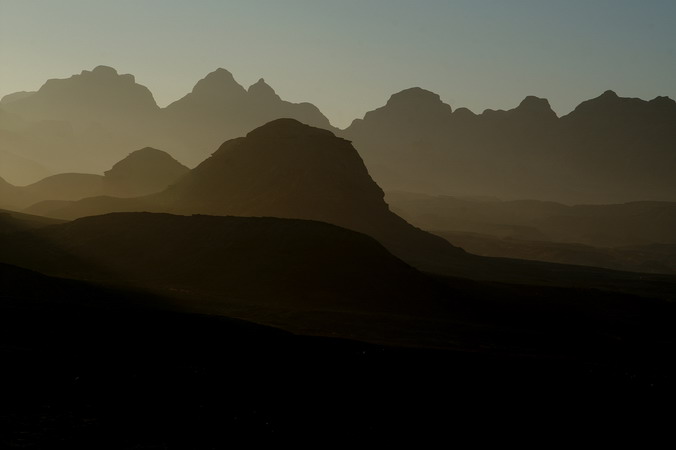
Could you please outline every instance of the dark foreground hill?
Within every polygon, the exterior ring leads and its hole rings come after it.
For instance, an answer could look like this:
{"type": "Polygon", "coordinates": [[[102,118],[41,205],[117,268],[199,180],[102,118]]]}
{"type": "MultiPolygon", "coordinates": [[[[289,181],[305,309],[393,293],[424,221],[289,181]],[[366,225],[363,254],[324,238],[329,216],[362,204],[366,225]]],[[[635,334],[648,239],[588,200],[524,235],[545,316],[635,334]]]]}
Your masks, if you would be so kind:
{"type": "MultiPolygon", "coordinates": [[[[472,284],[452,288],[468,295],[451,317],[434,312],[426,323],[400,318],[376,309],[345,315],[331,310],[338,336],[346,337],[346,330],[364,328],[356,336],[371,334],[418,336],[406,348],[299,335],[213,315],[209,316],[181,313],[199,298],[176,300],[136,290],[121,290],[78,281],[54,278],[0,263],[0,355],[4,367],[0,377],[0,434],[3,446],[46,448],[210,448],[227,446],[236,437],[250,441],[262,438],[325,439],[327,435],[355,439],[367,436],[384,440],[408,437],[456,435],[480,439],[487,426],[500,431],[500,440],[515,433],[521,440],[524,421],[544,433],[572,435],[588,430],[603,434],[605,420],[612,424],[608,430],[649,426],[652,432],[669,429],[670,420],[664,413],[675,398],[676,378],[671,358],[674,346],[672,305],[642,299],[586,292],[472,284]],[[433,323],[445,323],[453,351],[424,348],[433,323]],[[571,417],[575,417],[575,430],[571,431],[571,417]]],[[[286,315],[286,327],[300,329],[305,317],[286,315]]]]}
{"type": "Polygon", "coordinates": [[[386,251],[377,241],[365,235],[320,222],[283,219],[197,216],[174,216],[165,214],[127,213],[84,218],[72,222],[23,233],[2,235],[2,261],[33,269],[47,274],[151,290],[168,294],[222,298],[240,305],[244,301],[273,304],[283,309],[304,310],[332,308],[348,310],[365,310],[375,308],[397,310],[409,300],[420,297],[420,308],[432,307],[436,296],[433,285],[421,274],[386,251]]]}
{"type": "MultiPolygon", "coordinates": [[[[174,298],[184,309],[236,316],[297,331],[352,337],[381,342],[449,347],[482,346],[503,350],[517,348],[527,352],[551,351],[549,339],[560,340],[559,332],[576,342],[585,342],[588,330],[629,333],[651,318],[655,308],[668,308],[666,301],[674,295],[673,280],[590,269],[571,273],[582,280],[569,280],[571,288],[514,286],[426,276],[394,257],[372,237],[320,222],[286,219],[197,216],[139,213],[123,213],[79,219],[73,222],[37,229],[0,235],[0,262],[37,270],[45,274],[146,291],[174,298]],[[520,342],[518,336],[526,330],[543,334],[538,340],[520,342]],[[583,289],[586,278],[595,276],[604,290],[583,289]],[[580,314],[578,328],[567,329],[566,323],[580,314]],[[501,310],[496,316],[488,311],[501,310]]],[[[594,346],[590,341],[574,351],[588,353],[594,346]]],[[[602,338],[602,345],[614,345],[602,338]]]]}
{"type": "Polygon", "coordinates": [[[41,228],[64,222],[59,220],[5,210],[0,210],[0,234],[41,228]]]}

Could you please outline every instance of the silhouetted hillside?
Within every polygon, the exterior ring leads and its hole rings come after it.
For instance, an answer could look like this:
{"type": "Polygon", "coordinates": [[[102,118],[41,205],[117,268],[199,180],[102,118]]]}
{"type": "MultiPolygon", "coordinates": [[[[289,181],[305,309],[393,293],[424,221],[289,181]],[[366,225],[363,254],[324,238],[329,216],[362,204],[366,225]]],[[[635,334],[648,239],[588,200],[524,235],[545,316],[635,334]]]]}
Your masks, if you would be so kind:
{"type": "Polygon", "coordinates": [[[457,263],[464,252],[440,238],[415,228],[390,211],[383,199],[384,193],[371,178],[359,155],[349,142],[336,136],[329,131],[309,126],[292,119],[279,119],[256,129],[245,137],[227,141],[209,158],[168,189],[158,194],[137,199],[89,198],[71,204],[50,202],[36,205],[29,212],[68,219],[111,212],[130,211],[168,212],[173,213],[248,216],[266,216],[318,220],[365,233],[375,238],[397,256],[418,267],[431,269],[457,263]]]}
{"type": "Polygon", "coordinates": [[[15,154],[38,162],[54,172],[99,172],[121,158],[124,153],[152,143],[155,139],[159,109],[151,93],[146,87],[136,83],[133,75],[117,73],[114,68],[99,66],[90,71],[85,70],[66,79],[49,79],[37,92],[19,96],[6,96],[1,106],[4,110],[17,115],[25,121],[25,126],[11,128],[12,136],[6,136],[0,133],[0,146],[15,154]]]}
{"type": "Polygon", "coordinates": [[[136,123],[139,119],[151,117],[159,109],[150,91],[144,86],[137,84],[133,75],[119,75],[115,69],[105,66],[99,66],[90,71],[84,70],[79,74],[66,79],[49,79],[36,93],[23,93],[17,99],[17,94],[12,94],[3,99],[2,106],[5,110],[18,114],[27,120],[38,121],[58,118],[69,122],[78,127],[86,126],[91,123],[99,123],[111,126],[138,126],[143,124],[136,123]]]}
{"type": "Polygon", "coordinates": [[[433,93],[420,89],[410,89],[392,96],[385,106],[370,112],[341,133],[353,141],[376,180],[384,189],[455,195],[497,195],[509,199],[530,198],[580,203],[599,203],[644,200],[676,200],[676,184],[672,175],[676,167],[676,103],[665,96],[649,101],[619,97],[611,91],[581,104],[567,116],[558,119],[545,99],[529,96],[517,108],[507,111],[487,110],[477,116],[462,107],[454,112],[433,93]]]}
{"type": "MultiPolygon", "coordinates": [[[[562,286],[601,287],[619,291],[638,292],[642,275],[536,262],[481,257],[468,254],[444,240],[414,227],[389,210],[380,189],[370,177],[360,158],[348,141],[335,137],[331,132],[307,126],[290,119],[281,119],[253,131],[246,137],[228,141],[210,158],[162,193],[131,199],[106,197],[88,198],[70,204],[61,202],[35,205],[29,212],[67,219],[111,212],[136,211],[167,212],[182,214],[198,214],[289,217],[324,221],[365,233],[375,238],[396,256],[422,270],[454,276],[474,279],[562,286]]],[[[655,295],[660,296],[673,285],[673,279],[656,279],[655,295]]]]}
{"type": "Polygon", "coordinates": [[[383,199],[384,193],[372,179],[357,152],[349,142],[336,137],[329,131],[309,126],[292,119],[278,119],[248,133],[246,137],[227,141],[210,157],[173,186],[152,198],[153,202],[163,206],[166,211],[184,214],[194,213],[245,216],[270,216],[319,220],[362,232],[374,237],[396,255],[417,266],[430,268],[456,258],[464,253],[441,239],[413,227],[391,212],[383,199]]]}
{"type": "Polygon", "coordinates": [[[104,181],[106,194],[126,197],[143,195],[162,191],[189,172],[188,168],[174,159],[171,155],[163,151],[147,147],[131,153],[125,158],[117,163],[109,170],[105,172],[104,181]]]}
{"type": "Polygon", "coordinates": [[[46,227],[47,226],[62,223],[60,220],[54,219],[11,211],[5,210],[0,210],[0,233],[9,233],[46,227]]]}
{"type": "Polygon", "coordinates": [[[129,197],[145,195],[161,191],[187,173],[189,169],[178,162],[165,152],[151,148],[146,148],[132,152],[106,172],[104,176],[91,174],[67,173],[51,176],[24,187],[16,187],[0,180],[0,206],[15,209],[22,209],[35,204],[52,204],[63,201],[71,201],[96,196],[108,196],[129,197]]]}
{"type": "MultiPolygon", "coordinates": [[[[596,203],[676,199],[676,188],[673,182],[676,102],[664,96],[649,101],[621,98],[611,91],[581,104],[569,115],[557,119],[547,100],[530,96],[510,111],[487,110],[478,115],[462,107],[454,111],[435,94],[416,87],[394,94],[386,105],[368,113],[339,134],[353,141],[373,176],[385,189],[457,195],[500,195],[508,199],[530,198],[576,203],[596,203]]],[[[198,82],[190,93],[163,109],[157,107],[148,89],[136,83],[132,75],[120,75],[110,67],[101,66],[64,80],[49,80],[38,92],[9,94],[0,105],[0,150],[33,163],[15,165],[18,180],[34,180],[35,163],[50,172],[100,172],[133,149],[148,146],[163,148],[192,166],[204,159],[215,146],[275,119],[286,117],[334,131],[326,117],[310,103],[295,104],[282,100],[262,79],[245,90],[226,69],[217,69],[198,82]]],[[[0,176],[8,177],[0,168],[0,176]]]]}
{"type": "Polygon", "coordinates": [[[225,304],[246,299],[288,308],[308,308],[371,309],[376,307],[383,311],[400,308],[403,301],[420,297],[420,301],[434,298],[434,292],[421,274],[394,257],[372,238],[325,223],[271,218],[249,218],[194,216],[188,217],[163,214],[129,213],[91,217],[22,234],[6,234],[1,237],[2,261],[48,274],[138,288],[149,288],[165,294],[191,293],[192,297],[215,295],[225,304]]]}

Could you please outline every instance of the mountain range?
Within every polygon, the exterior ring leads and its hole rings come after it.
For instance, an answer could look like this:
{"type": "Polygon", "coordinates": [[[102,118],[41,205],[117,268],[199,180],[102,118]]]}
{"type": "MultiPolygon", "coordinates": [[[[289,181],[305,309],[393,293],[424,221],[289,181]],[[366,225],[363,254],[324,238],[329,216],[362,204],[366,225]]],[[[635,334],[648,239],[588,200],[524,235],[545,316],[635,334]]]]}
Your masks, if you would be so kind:
{"type": "MultiPolygon", "coordinates": [[[[162,148],[193,167],[225,140],[239,136],[273,119],[284,117],[296,118],[306,123],[331,129],[331,125],[316,107],[308,103],[297,104],[283,101],[262,78],[247,90],[237,83],[226,69],[217,69],[198,82],[190,93],[165,108],[158,107],[150,91],[129,74],[119,74],[111,67],[99,66],[90,71],[85,70],[66,79],[50,79],[37,91],[12,94],[3,97],[0,103],[0,149],[27,160],[25,172],[30,172],[30,164],[37,162],[52,172],[101,172],[130,151],[144,147],[162,148]]],[[[16,174],[21,172],[18,162],[11,171],[16,174]]]]}
{"type": "Polygon", "coordinates": [[[0,209],[0,222],[0,355],[7,369],[0,372],[3,441],[23,447],[116,448],[222,448],[238,432],[248,437],[256,433],[329,436],[364,430],[380,439],[397,427],[421,437],[431,422],[447,436],[460,417],[486,430],[488,413],[520,430],[538,421],[515,414],[514,404],[529,410],[542,422],[590,416],[595,425],[599,417],[658,417],[673,404],[676,300],[675,249],[676,202],[656,201],[574,206],[531,198],[588,199],[669,194],[673,181],[667,178],[672,101],[621,99],[611,93],[585,103],[569,116],[558,118],[545,100],[529,96],[516,110],[475,113],[445,105],[437,95],[418,88],[403,91],[346,130],[335,130],[314,106],[283,102],[263,80],[246,90],[224,69],[208,75],[185,97],[166,108],[158,108],[148,90],[110,68],[100,67],[65,80],[52,80],[37,92],[11,94],[0,102],[0,155],[9,155],[13,171],[22,164],[56,173],[32,184],[0,179],[0,209]],[[651,171],[660,162],[654,178],[628,177],[628,167],[651,171]],[[632,161],[639,146],[651,161],[632,161]],[[435,195],[392,191],[401,186],[435,195]],[[644,398],[659,399],[660,408],[647,404],[644,398]],[[499,200],[522,194],[532,200],[499,200]],[[447,190],[462,192],[464,196],[439,195],[447,190]]]}
{"type": "Polygon", "coordinates": [[[50,173],[76,172],[100,173],[134,149],[151,147],[163,149],[193,168],[224,141],[245,135],[249,131],[277,118],[292,118],[316,127],[327,129],[353,142],[374,179],[383,189],[460,196],[497,196],[506,200],[521,199],[551,200],[566,203],[614,203],[643,200],[676,201],[676,186],[672,175],[676,166],[676,102],[664,96],[649,101],[620,97],[611,90],[582,103],[569,114],[558,118],[546,99],[529,96],[511,111],[487,110],[478,115],[463,107],[453,109],[434,93],[417,87],[392,95],[385,105],[367,113],[344,130],[336,130],[317,108],[309,103],[294,104],[283,100],[262,79],[245,90],[226,69],[217,69],[196,83],[192,91],[163,109],[158,107],[148,89],[137,83],[132,75],[120,75],[111,67],[100,66],[69,78],[49,80],[38,91],[9,94],[0,101],[0,161],[7,161],[0,169],[0,176],[15,184],[29,184],[50,173]]]}
{"type": "Polygon", "coordinates": [[[354,121],[341,135],[353,141],[376,181],[387,191],[396,190],[422,193],[461,196],[495,196],[506,200],[529,199],[557,201],[565,203],[612,203],[646,200],[672,201],[676,199],[676,184],[673,174],[676,169],[676,102],[664,96],[648,101],[632,98],[621,98],[611,91],[582,103],[569,114],[558,118],[546,99],[529,96],[517,107],[507,111],[487,110],[477,115],[464,108],[453,110],[434,93],[415,87],[393,95],[385,105],[354,121]]]}
{"type": "Polygon", "coordinates": [[[390,210],[384,198],[384,193],[371,178],[356,150],[349,142],[326,130],[308,126],[292,119],[278,119],[252,131],[244,137],[227,141],[209,158],[160,193],[130,198],[102,196],[73,201],[45,201],[32,206],[26,212],[67,220],[116,212],[150,212],[188,215],[203,214],[223,216],[278,217],[326,222],[371,236],[395,256],[422,271],[448,276],[516,283],[529,283],[562,286],[594,287],[645,294],[650,290],[661,297],[673,295],[673,280],[668,277],[624,273],[530,261],[483,257],[470,254],[440,237],[415,227],[390,210]],[[650,280],[651,288],[638,287],[637,280],[650,280]]]}
{"type": "Polygon", "coordinates": [[[465,252],[442,239],[414,227],[390,211],[384,200],[384,193],[371,178],[358,153],[348,141],[337,137],[330,131],[306,125],[292,119],[278,119],[251,131],[247,136],[226,141],[214,154],[160,193],[127,199],[107,196],[86,198],[75,202],[49,201],[36,204],[27,210],[32,213],[60,218],[69,219],[112,212],[147,211],[180,214],[200,214],[294,218],[327,222],[373,236],[393,253],[411,263],[426,267],[433,267],[454,261],[465,252]]]}

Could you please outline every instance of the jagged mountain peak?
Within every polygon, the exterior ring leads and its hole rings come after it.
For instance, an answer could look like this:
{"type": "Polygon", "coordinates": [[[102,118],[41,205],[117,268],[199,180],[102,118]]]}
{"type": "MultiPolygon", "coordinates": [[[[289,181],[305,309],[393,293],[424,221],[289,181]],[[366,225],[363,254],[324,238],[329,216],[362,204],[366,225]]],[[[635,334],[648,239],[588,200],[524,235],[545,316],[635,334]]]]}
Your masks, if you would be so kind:
{"type": "Polygon", "coordinates": [[[209,73],[202,79],[197,82],[192,91],[194,95],[215,96],[219,97],[226,96],[241,96],[247,93],[245,90],[234,78],[231,72],[223,68],[219,68],[214,71],[209,73]]]}
{"type": "Polygon", "coordinates": [[[521,114],[525,114],[529,116],[535,116],[551,118],[557,118],[556,113],[552,109],[548,100],[544,98],[540,98],[532,95],[525,98],[514,111],[515,111],[521,114]]]}
{"type": "Polygon", "coordinates": [[[280,100],[280,98],[275,92],[273,88],[267,84],[263,78],[260,78],[257,82],[251,85],[248,90],[248,94],[256,99],[267,100],[280,100]]]}
{"type": "Polygon", "coordinates": [[[279,138],[312,137],[335,137],[335,135],[330,131],[305,124],[295,119],[289,118],[281,118],[269,122],[249,132],[246,137],[260,138],[259,137],[279,138]]]}
{"type": "Polygon", "coordinates": [[[117,76],[118,74],[117,70],[115,68],[108,66],[103,65],[99,65],[94,68],[91,72],[86,71],[82,71],[82,74],[89,73],[100,76],[117,76]]]}
{"type": "Polygon", "coordinates": [[[636,120],[642,116],[648,115],[659,121],[666,120],[672,120],[676,114],[676,103],[668,97],[657,97],[652,100],[647,101],[640,98],[624,97],[620,97],[613,90],[608,90],[597,97],[580,103],[567,117],[577,119],[601,120],[610,123],[615,120],[629,121],[636,120]]]}
{"type": "Polygon", "coordinates": [[[431,91],[418,87],[413,87],[401,91],[392,95],[386,104],[389,106],[403,105],[408,106],[412,104],[437,104],[435,105],[443,104],[439,95],[431,91]]]}

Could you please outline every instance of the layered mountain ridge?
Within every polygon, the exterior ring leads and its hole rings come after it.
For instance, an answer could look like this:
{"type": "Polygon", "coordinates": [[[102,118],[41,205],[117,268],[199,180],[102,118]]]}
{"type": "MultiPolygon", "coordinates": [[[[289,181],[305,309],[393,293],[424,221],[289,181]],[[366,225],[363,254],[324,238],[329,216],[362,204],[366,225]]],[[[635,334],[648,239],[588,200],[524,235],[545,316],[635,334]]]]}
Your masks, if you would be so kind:
{"type": "Polygon", "coordinates": [[[573,112],[559,118],[545,99],[528,95],[516,108],[506,111],[487,110],[478,115],[462,108],[454,111],[431,92],[414,88],[393,95],[384,106],[366,114],[363,119],[355,120],[341,135],[353,141],[376,180],[386,191],[397,190],[432,194],[494,196],[506,199],[527,199],[552,200],[567,203],[615,203],[643,200],[673,201],[676,197],[676,183],[672,174],[676,168],[676,102],[664,96],[649,101],[633,98],[623,98],[609,90],[598,97],[581,103],[573,112]]]}
{"type": "MultiPolygon", "coordinates": [[[[328,119],[311,103],[293,103],[282,100],[262,79],[247,90],[237,83],[229,71],[219,68],[198,81],[191,92],[164,108],[158,107],[149,89],[137,83],[133,75],[119,73],[111,67],[98,66],[65,79],[49,79],[37,92],[24,92],[7,95],[0,100],[0,150],[43,164],[50,172],[101,172],[128,153],[141,147],[152,147],[165,149],[190,166],[194,166],[208,156],[211,151],[225,140],[240,136],[252,129],[277,118],[291,117],[312,125],[332,129],[328,119]]],[[[15,165],[13,172],[22,171],[22,166],[15,165]]]]}
{"type": "Polygon", "coordinates": [[[192,168],[224,141],[245,135],[249,131],[277,118],[292,118],[313,126],[328,129],[352,141],[375,179],[387,191],[395,190],[448,195],[490,195],[509,199],[530,198],[568,203],[615,203],[644,200],[676,201],[676,188],[672,174],[676,166],[676,102],[664,96],[649,101],[620,97],[612,90],[584,102],[567,115],[558,118],[546,99],[528,95],[514,110],[487,110],[478,115],[463,107],[452,108],[435,93],[416,87],[393,94],[384,106],[369,112],[341,132],[332,127],[328,119],[311,103],[292,103],[282,100],[262,78],[245,90],[226,69],[216,69],[197,83],[191,92],[163,109],[158,107],[149,90],[129,75],[121,74],[109,67],[101,66],[66,79],[50,80],[37,91],[11,94],[0,100],[0,156],[12,164],[0,169],[1,178],[16,180],[64,172],[102,172],[131,151],[143,147],[163,148],[192,168]]]}
{"type": "Polygon", "coordinates": [[[244,137],[226,141],[213,155],[162,192],[148,196],[127,199],[108,197],[92,197],[72,203],[47,202],[29,210],[35,213],[69,219],[111,212],[132,211],[166,212],[176,214],[204,214],[224,216],[265,216],[322,221],[367,234],[375,238],[395,255],[410,263],[427,268],[456,259],[465,254],[462,250],[435,236],[417,229],[390,211],[384,200],[384,193],[371,178],[358,153],[348,141],[337,137],[330,131],[306,125],[292,119],[278,119],[250,132],[244,137]]]}
{"type": "Polygon", "coordinates": [[[120,197],[132,197],[150,194],[161,191],[187,173],[190,170],[163,151],[147,147],[133,152],[117,163],[103,175],[76,173],[64,173],[50,176],[28,186],[14,186],[0,178],[0,208],[22,209],[41,201],[70,201],[95,196],[108,195],[120,197]]]}

